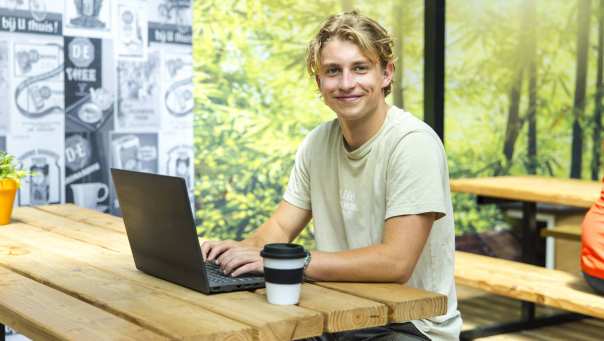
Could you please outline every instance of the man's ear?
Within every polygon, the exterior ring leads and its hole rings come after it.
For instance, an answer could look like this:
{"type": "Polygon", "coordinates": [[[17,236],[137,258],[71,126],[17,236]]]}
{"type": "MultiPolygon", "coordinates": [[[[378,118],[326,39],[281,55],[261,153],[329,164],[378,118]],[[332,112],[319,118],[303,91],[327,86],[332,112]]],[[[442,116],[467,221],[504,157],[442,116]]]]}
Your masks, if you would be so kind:
{"type": "Polygon", "coordinates": [[[384,73],[384,80],[382,86],[382,88],[387,87],[392,81],[395,69],[394,63],[390,62],[386,65],[386,66],[383,71],[384,73]]]}

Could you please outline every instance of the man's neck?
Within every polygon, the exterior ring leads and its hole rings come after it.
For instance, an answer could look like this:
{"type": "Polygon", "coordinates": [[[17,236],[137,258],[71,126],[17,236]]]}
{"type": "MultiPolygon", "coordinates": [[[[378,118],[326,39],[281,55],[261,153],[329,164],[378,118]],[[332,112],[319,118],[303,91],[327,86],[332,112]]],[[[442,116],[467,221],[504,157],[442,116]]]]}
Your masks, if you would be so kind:
{"type": "Polygon", "coordinates": [[[378,133],[384,122],[389,108],[385,102],[382,102],[377,108],[375,112],[362,119],[353,121],[347,121],[339,119],[340,124],[345,141],[346,147],[350,152],[360,147],[378,133]]]}

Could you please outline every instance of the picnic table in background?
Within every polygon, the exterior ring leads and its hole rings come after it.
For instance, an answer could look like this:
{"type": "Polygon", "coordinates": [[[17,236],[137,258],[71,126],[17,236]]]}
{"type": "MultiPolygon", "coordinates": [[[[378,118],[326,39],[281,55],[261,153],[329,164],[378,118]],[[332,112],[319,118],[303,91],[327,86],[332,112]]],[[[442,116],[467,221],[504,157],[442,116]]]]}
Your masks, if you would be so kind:
{"type": "MultiPolygon", "coordinates": [[[[538,230],[537,219],[537,203],[560,205],[582,208],[588,208],[599,198],[602,184],[596,181],[527,175],[523,176],[503,176],[455,179],[450,181],[451,192],[466,193],[477,195],[478,203],[517,202],[522,205],[522,223],[520,231],[520,239],[522,250],[522,261],[529,264],[542,265],[542,260],[537,257],[538,246],[543,242],[538,230]]],[[[535,303],[526,301],[522,301],[520,321],[488,327],[482,335],[495,335],[490,332],[520,330],[575,320],[580,317],[573,314],[562,314],[558,317],[547,319],[536,319],[535,314],[535,303]]],[[[456,273],[456,278],[463,281],[466,271],[457,271],[467,268],[459,258],[456,273]]],[[[476,264],[466,264],[468,268],[476,268],[476,264]]],[[[481,335],[481,333],[471,331],[468,335],[481,335]]]]}
{"type": "Polygon", "coordinates": [[[13,223],[0,227],[0,328],[5,324],[33,339],[86,340],[119,339],[148,340],[161,339],[238,340],[287,340],[317,336],[326,331],[332,332],[357,329],[442,315],[447,311],[447,296],[394,284],[374,283],[304,283],[299,305],[281,306],[267,304],[263,289],[255,292],[244,291],[212,295],[206,295],[145,274],[135,268],[123,223],[121,218],[68,204],[17,208],[13,214],[13,223]]]}

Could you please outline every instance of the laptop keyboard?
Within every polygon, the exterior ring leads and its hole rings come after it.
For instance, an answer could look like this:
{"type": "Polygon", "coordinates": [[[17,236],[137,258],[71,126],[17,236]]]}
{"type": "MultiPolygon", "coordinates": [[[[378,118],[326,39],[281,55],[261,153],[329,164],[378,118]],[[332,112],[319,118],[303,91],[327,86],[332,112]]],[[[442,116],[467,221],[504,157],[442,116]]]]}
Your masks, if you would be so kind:
{"type": "Polygon", "coordinates": [[[261,275],[252,274],[248,273],[236,277],[232,277],[223,273],[219,266],[211,262],[205,262],[205,268],[208,279],[212,284],[232,284],[243,283],[256,282],[262,279],[261,275]]]}

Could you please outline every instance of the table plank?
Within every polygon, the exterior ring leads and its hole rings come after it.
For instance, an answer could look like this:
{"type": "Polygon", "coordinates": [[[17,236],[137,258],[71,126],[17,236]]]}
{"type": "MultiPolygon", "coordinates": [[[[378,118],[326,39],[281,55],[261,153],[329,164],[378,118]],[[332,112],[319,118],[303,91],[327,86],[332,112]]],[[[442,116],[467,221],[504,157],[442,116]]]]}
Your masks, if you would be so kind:
{"type": "MultiPolygon", "coordinates": [[[[325,315],[325,322],[324,329],[328,332],[335,332],[374,327],[385,325],[388,321],[388,310],[386,305],[356,296],[332,290],[312,284],[305,283],[302,288],[300,297],[299,306],[321,312],[325,315]]],[[[265,289],[260,289],[255,291],[264,297],[265,295],[265,289]]]]}
{"type": "Polygon", "coordinates": [[[441,294],[428,292],[423,290],[404,286],[404,285],[393,283],[358,283],[336,282],[316,282],[317,285],[383,303],[389,308],[389,322],[402,322],[442,315],[446,313],[447,309],[447,297],[441,294]]]}
{"type": "Polygon", "coordinates": [[[47,205],[35,206],[33,208],[64,217],[69,219],[75,221],[106,228],[118,232],[125,232],[123,218],[104,213],[91,209],[79,207],[73,204],[69,203],[68,204],[52,205],[47,205]]]}
{"type": "Polygon", "coordinates": [[[165,340],[169,338],[149,331],[142,327],[68,295],[39,283],[0,266],[0,320],[31,339],[61,340],[165,340]]]}
{"type": "MultiPolygon", "coordinates": [[[[62,229],[62,234],[54,234],[59,228],[54,228],[49,232],[42,228],[23,224],[13,224],[0,230],[0,238],[7,238],[26,244],[32,245],[46,253],[57,254],[75,259],[90,267],[100,267],[121,278],[145,287],[191,303],[203,308],[254,327],[255,338],[263,340],[280,340],[304,338],[320,335],[323,330],[323,318],[321,313],[294,306],[280,306],[268,304],[263,296],[246,291],[213,295],[205,295],[143,273],[135,268],[125,235],[116,244],[110,245],[103,241],[103,234],[112,232],[101,228],[91,231],[90,239],[101,246],[96,246],[83,240],[69,239],[68,228],[62,229]]],[[[44,221],[47,228],[55,223],[63,224],[63,221],[54,222],[55,217],[50,216],[44,221]]],[[[77,234],[81,239],[82,235],[78,230],[77,234]]]]}
{"type": "MultiPolygon", "coordinates": [[[[102,309],[133,322],[162,336],[180,339],[223,340],[253,340],[253,330],[245,325],[208,311],[198,306],[177,298],[171,297],[160,291],[150,289],[109,272],[77,260],[56,254],[53,250],[57,245],[53,246],[45,236],[46,232],[40,230],[38,234],[27,233],[27,240],[21,237],[22,230],[26,229],[26,225],[12,224],[0,230],[0,263],[13,271],[18,272],[41,283],[52,287],[102,309]]],[[[97,257],[97,267],[101,260],[97,257]]]]}
{"type": "MultiPolygon", "coordinates": [[[[305,285],[300,300],[299,306],[323,313],[325,317],[325,323],[324,328],[326,331],[333,332],[372,327],[387,324],[387,307],[380,303],[363,298],[312,285],[305,285]]],[[[52,205],[50,206],[39,206],[38,209],[65,217],[70,218],[75,217],[81,221],[85,221],[94,224],[100,221],[102,226],[114,229],[123,228],[120,218],[113,217],[109,218],[104,218],[105,214],[89,209],[83,210],[81,216],[77,216],[78,211],[76,206],[70,205],[52,205]],[[115,220],[119,218],[119,223],[115,220]]],[[[46,223],[53,220],[47,217],[43,219],[46,223]]],[[[257,291],[262,295],[264,300],[264,290],[257,291]]]]}
{"type": "Polygon", "coordinates": [[[455,179],[450,181],[451,191],[456,192],[469,193],[478,195],[512,200],[538,202],[588,208],[599,198],[602,185],[600,182],[594,181],[536,176],[499,176],[497,177],[471,178],[465,179],[455,179]]]}

